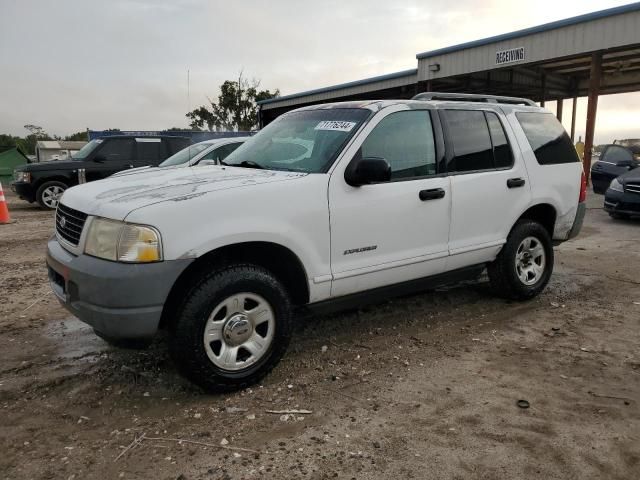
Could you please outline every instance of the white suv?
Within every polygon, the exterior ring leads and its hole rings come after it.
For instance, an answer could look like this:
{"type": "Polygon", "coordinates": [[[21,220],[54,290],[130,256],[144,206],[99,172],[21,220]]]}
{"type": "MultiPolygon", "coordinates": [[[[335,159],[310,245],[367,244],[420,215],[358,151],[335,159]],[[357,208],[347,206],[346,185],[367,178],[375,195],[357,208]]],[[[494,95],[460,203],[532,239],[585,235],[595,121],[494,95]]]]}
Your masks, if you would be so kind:
{"type": "Polygon", "coordinates": [[[47,260],[52,288],[64,306],[110,341],[151,338],[161,326],[168,328],[170,353],[184,375],[208,391],[230,390],[257,382],[277,364],[287,348],[299,306],[319,308],[388,297],[479,274],[486,268],[497,294],[522,301],[536,296],[548,283],[554,262],[553,245],[578,235],[584,215],[585,181],[580,162],[566,132],[552,114],[525,99],[429,93],[416,96],[413,100],[369,101],[315,105],[284,114],[231,154],[220,166],[155,170],[137,175],[115,177],[70,188],[64,194],[56,214],[56,236],[49,241],[47,260]]]}

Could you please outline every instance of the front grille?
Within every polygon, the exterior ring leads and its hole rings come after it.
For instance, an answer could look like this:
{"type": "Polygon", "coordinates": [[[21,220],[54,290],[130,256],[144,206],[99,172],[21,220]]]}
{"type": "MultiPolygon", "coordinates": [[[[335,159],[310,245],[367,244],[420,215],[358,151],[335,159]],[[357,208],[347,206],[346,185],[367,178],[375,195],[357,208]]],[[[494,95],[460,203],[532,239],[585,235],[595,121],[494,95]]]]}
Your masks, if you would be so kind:
{"type": "Polygon", "coordinates": [[[640,194],[640,182],[627,182],[625,185],[625,191],[628,192],[633,193],[640,194]]]}
{"type": "Polygon", "coordinates": [[[56,214],[56,231],[64,240],[77,247],[87,216],[87,214],[70,208],[60,203],[59,202],[56,214]]]}

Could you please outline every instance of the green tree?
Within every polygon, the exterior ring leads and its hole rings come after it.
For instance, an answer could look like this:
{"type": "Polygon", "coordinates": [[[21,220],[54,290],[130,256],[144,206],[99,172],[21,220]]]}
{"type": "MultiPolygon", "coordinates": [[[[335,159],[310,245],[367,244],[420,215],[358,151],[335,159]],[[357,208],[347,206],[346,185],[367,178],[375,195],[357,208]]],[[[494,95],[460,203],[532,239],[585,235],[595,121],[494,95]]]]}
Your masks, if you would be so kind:
{"type": "Polygon", "coordinates": [[[37,139],[42,140],[50,138],[49,136],[43,128],[43,127],[31,124],[26,124],[28,125],[24,125],[24,128],[29,131],[30,131],[31,135],[34,135],[37,139]]]}
{"type": "Polygon", "coordinates": [[[88,135],[86,131],[81,131],[65,136],[64,139],[66,141],[88,141],[88,135]]]}
{"type": "Polygon", "coordinates": [[[17,143],[23,150],[29,154],[35,154],[36,145],[39,140],[51,140],[52,138],[43,128],[43,127],[32,124],[28,124],[23,127],[31,133],[25,137],[18,142],[17,143]]]}
{"type": "Polygon", "coordinates": [[[18,137],[8,134],[0,134],[0,147],[15,147],[20,139],[21,141],[20,137],[18,137]]]}
{"type": "Polygon", "coordinates": [[[182,127],[173,127],[169,128],[162,131],[167,132],[184,131],[187,130],[186,128],[182,127]]]}
{"type": "Polygon", "coordinates": [[[220,94],[216,102],[209,98],[209,106],[203,105],[186,114],[192,128],[206,128],[210,130],[226,130],[249,131],[257,127],[258,120],[257,115],[257,101],[273,98],[279,96],[279,89],[272,92],[268,90],[259,90],[260,81],[255,79],[250,81],[243,77],[241,72],[237,81],[226,80],[220,87],[220,94]]]}

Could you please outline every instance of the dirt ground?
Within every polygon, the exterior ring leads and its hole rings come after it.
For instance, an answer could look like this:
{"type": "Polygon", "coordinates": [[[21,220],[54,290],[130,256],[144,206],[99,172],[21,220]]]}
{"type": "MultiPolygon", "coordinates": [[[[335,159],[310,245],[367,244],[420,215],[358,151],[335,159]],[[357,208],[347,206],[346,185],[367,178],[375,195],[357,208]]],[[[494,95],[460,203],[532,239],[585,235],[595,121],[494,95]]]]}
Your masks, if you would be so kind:
{"type": "Polygon", "coordinates": [[[379,479],[383,478],[450,479],[635,479],[640,476],[640,221],[611,220],[601,209],[602,197],[592,195],[582,236],[556,249],[556,268],[550,284],[541,297],[527,303],[509,303],[491,296],[484,281],[428,292],[345,313],[300,321],[288,355],[262,385],[232,395],[206,396],[179,376],[168,358],[162,337],[143,352],[111,348],[62,308],[49,290],[44,262],[45,243],[53,228],[53,215],[8,195],[13,222],[0,228],[0,479],[95,479],[116,478],[201,479],[304,478],[379,479]],[[307,410],[313,413],[273,414],[267,410],[307,410]],[[528,400],[529,409],[518,408],[517,400],[528,400]]]}

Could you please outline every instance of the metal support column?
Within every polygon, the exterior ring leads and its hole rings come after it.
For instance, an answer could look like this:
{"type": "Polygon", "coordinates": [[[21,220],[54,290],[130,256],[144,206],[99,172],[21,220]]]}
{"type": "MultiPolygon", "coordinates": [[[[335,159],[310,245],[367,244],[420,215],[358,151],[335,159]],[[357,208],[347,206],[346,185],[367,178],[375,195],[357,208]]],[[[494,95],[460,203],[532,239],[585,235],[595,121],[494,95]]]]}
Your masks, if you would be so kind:
{"type": "Polygon", "coordinates": [[[561,122],[562,122],[563,110],[563,102],[564,100],[560,98],[561,99],[557,99],[557,104],[556,113],[557,119],[561,122]]]}
{"type": "Polygon", "coordinates": [[[592,55],[590,77],[588,93],[588,100],[585,139],[583,166],[588,185],[590,182],[589,174],[590,173],[594,135],[599,91],[602,67],[602,52],[597,52],[592,55]]]}
{"type": "Polygon", "coordinates": [[[546,76],[543,72],[541,79],[541,101],[540,103],[541,107],[545,107],[546,93],[546,76]]]}
{"type": "Polygon", "coordinates": [[[576,116],[577,102],[577,98],[575,95],[572,100],[572,110],[571,131],[571,139],[572,143],[575,143],[575,130],[576,116]]]}

